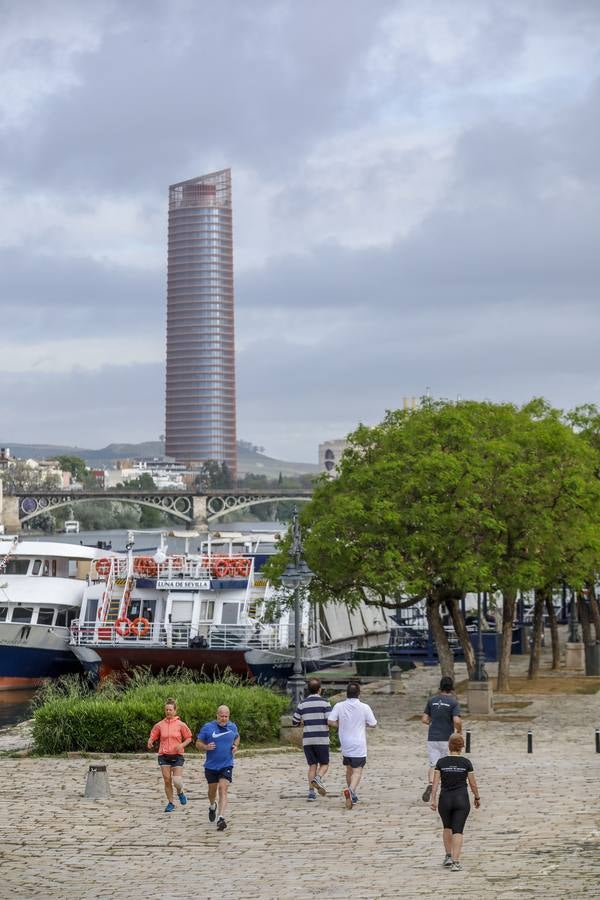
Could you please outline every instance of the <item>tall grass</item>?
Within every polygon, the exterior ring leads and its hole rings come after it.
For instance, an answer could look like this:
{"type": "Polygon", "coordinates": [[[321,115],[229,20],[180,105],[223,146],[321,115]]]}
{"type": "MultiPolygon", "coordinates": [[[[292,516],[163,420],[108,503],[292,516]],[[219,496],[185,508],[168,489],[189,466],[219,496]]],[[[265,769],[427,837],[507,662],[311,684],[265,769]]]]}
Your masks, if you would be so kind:
{"type": "Polygon", "coordinates": [[[268,689],[244,684],[233,676],[225,676],[220,682],[209,682],[185,670],[156,677],[138,669],[126,682],[107,681],[95,692],[72,676],[53,683],[42,691],[35,704],[33,731],[34,749],[36,753],[53,755],[65,752],[144,752],[151,727],[164,716],[164,701],[172,696],[177,700],[179,717],[187,723],[195,736],[206,721],[214,719],[217,707],[222,704],[229,706],[232,720],[237,723],[244,746],[277,742],[280,716],[288,708],[288,699],[268,689]]]}

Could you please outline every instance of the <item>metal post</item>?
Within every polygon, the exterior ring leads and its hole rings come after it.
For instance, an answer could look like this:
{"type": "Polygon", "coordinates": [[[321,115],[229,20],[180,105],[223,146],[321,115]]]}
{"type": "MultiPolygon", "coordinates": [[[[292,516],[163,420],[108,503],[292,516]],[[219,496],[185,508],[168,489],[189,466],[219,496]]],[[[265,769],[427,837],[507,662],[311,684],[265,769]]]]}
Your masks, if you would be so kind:
{"type": "Polygon", "coordinates": [[[533,735],[531,730],[529,730],[527,736],[527,753],[530,754],[533,752],[533,735]]]}
{"type": "Polygon", "coordinates": [[[471,732],[470,730],[466,730],[466,739],[465,750],[466,754],[471,752],[471,732]]]}
{"type": "Polygon", "coordinates": [[[480,682],[487,681],[487,674],[485,670],[485,654],[483,648],[483,644],[481,624],[481,594],[479,590],[477,593],[477,648],[475,654],[475,666],[474,681],[480,682]]]}
{"type": "Polygon", "coordinates": [[[595,734],[596,753],[600,753],[600,729],[596,729],[595,734]]]}
{"type": "Polygon", "coordinates": [[[571,593],[571,599],[569,623],[569,643],[578,643],[579,641],[578,614],[577,616],[577,600],[576,591],[572,590],[571,593]]]}
{"type": "Polygon", "coordinates": [[[287,686],[294,708],[298,705],[303,698],[305,691],[305,682],[302,665],[301,628],[302,598],[302,586],[310,581],[312,573],[302,558],[302,547],[300,527],[297,512],[294,511],[291,530],[292,542],[289,553],[290,557],[290,562],[282,576],[282,582],[293,588],[294,618],[294,655],[293,674],[289,680],[287,686]]]}

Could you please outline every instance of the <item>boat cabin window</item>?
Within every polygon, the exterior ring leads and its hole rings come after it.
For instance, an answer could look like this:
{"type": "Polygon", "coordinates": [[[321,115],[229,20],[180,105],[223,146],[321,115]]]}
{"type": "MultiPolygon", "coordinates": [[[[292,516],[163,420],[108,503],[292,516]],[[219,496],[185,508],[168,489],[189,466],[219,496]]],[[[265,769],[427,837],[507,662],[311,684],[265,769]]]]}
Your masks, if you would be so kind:
{"type": "Polygon", "coordinates": [[[42,625],[52,625],[54,617],[54,609],[50,608],[40,608],[38,612],[37,624],[42,625]]]}
{"type": "Polygon", "coordinates": [[[4,574],[11,574],[24,575],[27,573],[29,565],[29,560],[25,559],[9,559],[6,563],[4,570],[4,574]]]}
{"type": "Polygon", "coordinates": [[[6,621],[7,616],[8,608],[7,606],[0,606],[0,622],[6,621]]]}
{"type": "Polygon", "coordinates": [[[56,619],[55,625],[58,626],[66,627],[67,623],[67,610],[59,610],[57,614],[56,619]]]}
{"type": "Polygon", "coordinates": [[[238,623],[238,615],[239,605],[238,603],[224,602],[222,610],[222,619],[221,624],[229,624],[234,625],[238,623]]]}
{"type": "Polygon", "coordinates": [[[33,613],[33,608],[25,607],[14,607],[12,613],[12,623],[27,623],[31,622],[32,617],[33,613]]]}
{"type": "Polygon", "coordinates": [[[202,600],[200,606],[200,621],[212,621],[214,617],[214,600],[202,600]]]}
{"type": "Polygon", "coordinates": [[[42,566],[42,562],[41,559],[35,559],[33,563],[32,570],[32,575],[39,575],[42,566]]]}

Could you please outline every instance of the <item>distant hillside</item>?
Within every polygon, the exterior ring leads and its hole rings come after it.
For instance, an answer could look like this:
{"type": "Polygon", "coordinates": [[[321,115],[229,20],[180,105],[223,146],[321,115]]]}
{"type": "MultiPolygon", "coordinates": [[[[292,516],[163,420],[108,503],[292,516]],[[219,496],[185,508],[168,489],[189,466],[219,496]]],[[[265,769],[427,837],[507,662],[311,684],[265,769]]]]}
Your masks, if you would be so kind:
{"type": "MultiPolygon", "coordinates": [[[[136,444],[122,443],[112,443],[105,447],[97,450],[63,445],[31,444],[23,444],[7,441],[1,441],[0,446],[9,447],[13,456],[23,458],[41,459],[55,457],[59,455],[74,455],[82,457],[88,465],[99,466],[111,466],[119,459],[146,457],[162,457],[164,452],[164,445],[158,441],[149,441],[136,444]]],[[[247,442],[242,442],[238,447],[238,473],[242,476],[248,473],[265,475],[269,478],[277,478],[280,472],[285,476],[318,472],[318,465],[310,463],[284,461],[269,457],[252,448],[247,442]]]]}

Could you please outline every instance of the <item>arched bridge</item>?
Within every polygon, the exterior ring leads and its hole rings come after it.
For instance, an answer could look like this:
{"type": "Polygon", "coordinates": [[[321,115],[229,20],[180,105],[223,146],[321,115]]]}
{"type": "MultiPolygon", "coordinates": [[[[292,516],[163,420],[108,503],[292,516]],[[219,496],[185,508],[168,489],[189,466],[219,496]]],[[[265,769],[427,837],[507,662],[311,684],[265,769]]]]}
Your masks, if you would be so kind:
{"type": "Polygon", "coordinates": [[[137,504],[157,509],[190,525],[202,527],[227,515],[256,505],[281,501],[309,501],[312,495],[311,490],[280,490],[246,491],[233,489],[208,491],[203,493],[180,491],[153,491],[116,489],[100,491],[70,491],[66,490],[44,491],[16,491],[2,498],[0,520],[7,532],[18,530],[25,523],[43,513],[84,501],[116,500],[120,502],[137,504]]]}

